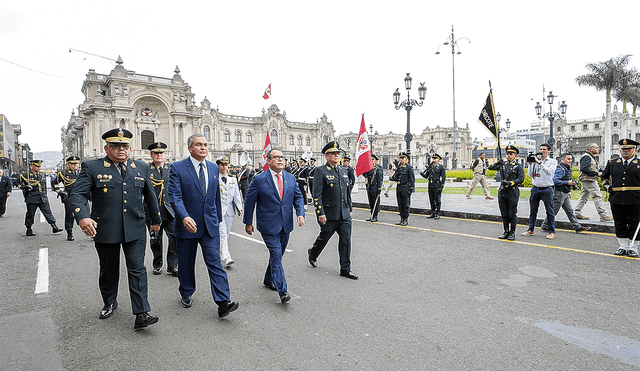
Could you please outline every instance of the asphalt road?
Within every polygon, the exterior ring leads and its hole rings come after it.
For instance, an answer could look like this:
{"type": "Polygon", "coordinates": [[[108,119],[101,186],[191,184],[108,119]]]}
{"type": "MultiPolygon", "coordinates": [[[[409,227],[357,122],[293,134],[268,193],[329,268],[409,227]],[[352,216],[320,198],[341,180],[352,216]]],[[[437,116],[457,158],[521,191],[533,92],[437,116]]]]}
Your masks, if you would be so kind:
{"type": "MultiPolygon", "coordinates": [[[[8,201],[9,212],[0,221],[0,250],[4,256],[0,277],[0,370],[206,370],[210,369],[239,370],[388,370],[437,369],[502,370],[635,369],[640,367],[640,325],[638,311],[639,261],[613,255],[615,238],[608,234],[559,231],[555,240],[549,241],[541,233],[511,242],[496,239],[502,229],[498,222],[444,218],[436,221],[412,214],[409,227],[394,226],[398,218],[395,212],[381,212],[380,223],[366,223],[367,211],[354,209],[352,268],[361,278],[355,282],[339,276],[337,236],[327,246],[314,270],[307,262],[307,251],[320,230],[313,216],[291,234],[290,249],[283,261],[292,301],[282,306],[276,293],[261,286],[268,255],[258,233],[248,238],[239,219],[235,221],[229,247],[236,262],[228,271],[232,300],[240,301],[240,308],[224,319],[218,320],[201,256],[196,264],[198,285],[192,309],[181,308],[177,279],[168,275],[149,275],[151,312],[161,318],[158,324],[135,332],[123,262],[118,309],[110,319],[97,319],[102,305],[97,283],[98,261],[92,242],[75,227],[76,241],[67,243],[63,232],[54,236],[46,223],[38,222],[34,229],[38,236],[26,238],[23,224],[25,207],[20,193],[15,191],[8,201]]],[[[51,203],[59,225],[63,225],[63,207],[50,193],[51,203]]],[[[147,268],[152,260],[148,249],[147,268]]]]}

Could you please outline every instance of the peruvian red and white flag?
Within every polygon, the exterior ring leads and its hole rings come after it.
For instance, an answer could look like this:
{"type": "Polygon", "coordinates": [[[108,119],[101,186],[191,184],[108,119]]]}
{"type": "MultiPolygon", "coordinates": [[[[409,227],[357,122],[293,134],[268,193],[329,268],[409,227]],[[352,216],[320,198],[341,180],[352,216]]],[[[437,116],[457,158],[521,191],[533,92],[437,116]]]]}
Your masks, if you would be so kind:
{"type": "Polygon", "coordinates": [[[369,141],[363,114],[362,117],[357,146],[356,153],[356,176],[359,176],[373,169],[372,155],[371,150],[370,142],[369,141]]]}
{"type": "Polygon", "coordinates": [[[271,84],[269,84],[265,91],[264,95],[263,96],[264,99],[266,100],[270,98],[271,94],[271,84]]]}
{"type": "Polygon", "coordinates": [[[266,171],[268,167],[267,156],[268,153],[271,149],[271,145],[269,133],[268,131],[267,133],[263,150],[262,156],[261,163],[263,170],[264,171],[266,171]]]}

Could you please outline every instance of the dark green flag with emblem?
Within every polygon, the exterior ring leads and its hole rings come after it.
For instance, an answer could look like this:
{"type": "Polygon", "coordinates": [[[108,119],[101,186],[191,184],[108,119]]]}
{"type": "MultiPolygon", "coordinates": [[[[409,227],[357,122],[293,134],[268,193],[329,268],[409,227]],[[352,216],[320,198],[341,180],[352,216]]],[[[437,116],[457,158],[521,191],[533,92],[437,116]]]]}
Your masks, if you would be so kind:
{"type": "Polygon", "coordinates": [[[499,140],[497,125],[495,117],[495,111],[493,101],[492,91],[491,90],[487,97],[486,102],[483,108],[479,117],[479,121],[489,130],[496,140],[500,141],[499,140]]]}

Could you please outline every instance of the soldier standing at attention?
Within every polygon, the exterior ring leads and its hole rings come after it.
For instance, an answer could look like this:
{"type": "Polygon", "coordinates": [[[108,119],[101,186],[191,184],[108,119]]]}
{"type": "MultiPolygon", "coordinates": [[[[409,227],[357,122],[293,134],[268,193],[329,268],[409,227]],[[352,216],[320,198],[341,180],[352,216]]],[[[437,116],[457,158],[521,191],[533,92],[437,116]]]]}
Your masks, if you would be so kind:
{"type": "Polygon", "coordinates": [[[435,152],[432,156],[432,162],[421,174],[424,178],[428,179],[428,190],[431,210],[431,214],[426,217],[429,218],[433,218],[437,221],[440,217],[439,215],[441,207],[441,196],[446,180],[446,171],[443,165],[439,163],[442,157],[435,152]]]}
{"type": "Polygon", "coordinates": [[[611,178],[611,184],[609,200],[614,222],[615,233],[619,243],[619,249],[613,254],[618,255],[625,255],[636,258],[639,256],[638,251],[638,235],[633,243],[631,243],[640,220],[640,162],[636,156],[637,147],[640,143],[630,139],[623,139],[619,141],[620,151],[622,158],[613,159],[609,160],[601,176],[603,181],[607,179],[611,178]]]}
{"type": "Polygon", "coordinates": [[[24,196],[27,210],[25,218],[26,236],[34,236],[36,235],[32,228],[36,211],[39,208],[46,221],[51,225],[53,234],[63,231],[56,226],[56,220],[51,211],[47,195],[47,187],[46,176],[40,172],[42,160],[30,160],[31,171],[27,174],[22,173],[19,177],[19,183],[24,196]]]}
{"type": "Polygon", "coordinates": [[[347,170],[349,181],[349,194],[351,194],[351,192],[356,182],[356,180],[355,171],[353,167],[349,166],[350,162],[350,158],[346,156],[343,159],[342,166],[347,170]]]}
{"type": "Polygon", "coordinates": [[[73,232],[74,221],[73,212],[73,206],[69,200],[69,195],[70,195],[79,173],[79,156],[71,156],[66,159],[67,164],[67,168],[58,172],[52,186],[52,190],[58,193],[62,203],[64,204],[65,214],[65,222],[64,227],[67,233],[67,241],[74,241],[73,232]],[[60,182],[64,185],[64,190],[61,190],[59,186],[60,182]]]}
{"type": "MultiPolygon", "coordinates": [[[[312,157],[311,159],[310,157],[309,178],[308,185],[309,195],[313,196],[312,195],[313,191],[313,183],[316,167],[315,162],[316,164],[316,159],[312,157]]],[[[305,199],[305,206],[308,202],[307,198],[305,199]]],[[[312,201],[312,197],[308,199],[312,201]]]]}
{"type": "Polygon", "coordinates": [[[378,221],[377,217],[380,209],[380,196],[384,180],[384,175],[382,167],[378,163],[378,157],[372,154],[373,165],[373,169],[364,174],[365,178],[367,178],[367,182],[366,186],[371,215],[367,221],[374,222],[378,221]]]}
{"type": "Polygon", "coordinates": [[[129,289],[132,311],[135,316],[134,331],[158,323],[158,317],[149,314],[147,270],[144,264],[146,245],[145,203],[152,221],[150,231],[158,233],[161,217],[156,196],[150,180],[150,168],[145,162],[130,159],[132,133],[126,129],[115,128],[105,132],[102,136],[106,143],[104,147],[106,157],[84,161],[70,200],[74,207],[74,215],[79,225],[86,235],[94,238],[100,266],[99,285],[104,305],[99,315],[100,319],[110,318],[118,305],[117,298],[120,270],[120,247],[123,250],[128,273],[129,289]],[[91,198],[92,204],[90,211],[87,202],[91,198]]]}
{"type": "Polygon", "coordinates": [[[304,198],[305,207],[305,211],[306,209],[307,192],[305,188],[307,186],[309,175],[309,167],[306,163],[306,161],[304,158],[300,158],[300,169],[296,177],[296,181],[299,188],[304,198]]]}
{"type": "MultiPolygon", "coordinates": [[[[170,168],[169,164],[165,164],[165,152],[167,145],[162,142],[155,142],[148,146],[148,150],[153,161],[149,163],[151,183],[158,201],[162,221],[160,225],[160,230],[156,233],[151,233],[150,246],[153,256],[153,275],[160,275],[162,272],[163,260],[163,230],[168,239],[167,262],[167,273],[177,278],[178,268],[178,260],[176,239],[174,233],[174,225],[175,215],[170,203],[168,195],[168,185],[170,168]]],[[[147,209],[146,210],[147,225],[150,229],[151,223],[151,218],[147,209]]]]}
{"type": "Polygon", "coordinates": [[[394,224],[404,226],[408,225],[408,220],[410,208],[410,201],[411,195],[414,191],[415,187],[415,175],[412,167],[408,162],[408,157],[407,153],[403,152],[400,155],[400,164],[397,166],[396,171],[393,175],[390,180],[397,182],[396,195],[400,216],[400,221],[394,224]]]}
{"type": "Polygon", "coordinates": [[[500,160],[488,168],[490,170],[497,170],[501,171],[502,180],[498,192],[498,202],[504,229],[504,233],[498,238],[501,239],[515,240],[515,233],[517,221],[517,209],[519,198],[519,190],[518,186],[523,183],[525,177],[523,167],[515,160],[519,152],[518,148],[512,145],[506,146],[507,160],[500,160]]]}

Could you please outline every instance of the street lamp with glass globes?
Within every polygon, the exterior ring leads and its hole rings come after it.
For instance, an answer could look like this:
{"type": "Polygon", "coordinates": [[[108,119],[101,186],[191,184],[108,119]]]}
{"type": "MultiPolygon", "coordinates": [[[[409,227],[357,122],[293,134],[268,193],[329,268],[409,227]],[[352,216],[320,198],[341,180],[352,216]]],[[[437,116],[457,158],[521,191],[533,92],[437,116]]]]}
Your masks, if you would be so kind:
{"type": "Polygon", "coordinates": [[[412,135],[410,129],[410,115],[411,111],[414,106],[423,106],[427,88],[423,85],[426,83],[420,83],[421,85],[418,89],[420,102],[410,98],[410,92],[412,84],[412,79],[409,72],[404,79],[405,84],[405,88],[407,92],[407,100],[400,102],[400,94],[398,87],[393,94],[393,100],[396,110],[403,108],[407,111],[407,131],[404,137],[406,144],[406,151],[409,163],[411,159],[410,144],[412,139],[412,135]]]}
{"type": "Polygon", "coordinates": [[[567,109],[567,105],[564,100],[560,106],[560,114],[553,112],[553,107],[552,107],[555,96],[552,93],[552,91],[550,91],[546,98],[550,107],[548,112],[542,115],[542,107],[538,101],[536,104],[535,109],[537,117],[540,119],[548,118],[550,125],[550,133],[549,137],[548,144],[551,145],[550,158],[553,158],[553,148],[556,141],[553,136],[553,123],[556,118],[563,119],[567,109]]]}

